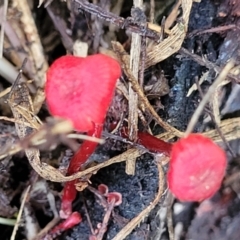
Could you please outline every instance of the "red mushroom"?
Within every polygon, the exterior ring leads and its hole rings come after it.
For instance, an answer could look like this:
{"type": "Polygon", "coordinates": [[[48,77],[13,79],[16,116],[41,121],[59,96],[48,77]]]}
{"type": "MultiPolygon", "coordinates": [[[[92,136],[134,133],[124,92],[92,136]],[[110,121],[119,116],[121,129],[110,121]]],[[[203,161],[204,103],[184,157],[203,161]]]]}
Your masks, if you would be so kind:
{"type": "MultiPolygon", "coordinates": [[[[77,131],[86,132],[89,136],[100,137],[105,116],[113,96],[114,91],[117,79],[121,76],[121,69],[119,63],[112,58],[102,54],[96,54],[85,58],[70,56],[64,56],[57,59],[47,71],[47,79],[45,89],[46,99],[49,110],[52,115],[70,120],[77,131]]],[[[68,168],[67,174],[70,175],[80,170],[82,164],[86,162],[89,157],[94,151],[97,145],[97,143],[89,141],[84,141],[80,148],[73,157],[68,168]]],[[[72,212],[72,202],[76,196],[75,181],[67,182],[64,188],[60,216],[63,218],[68,218],[72,212]]]]}
{"type": "MultiPolygon", "coordinates": [[[[47,72],[46,97],[50,112],[54,115],[71,120],[77,131],[84,131],[91,136],[100,137],[102,129],[102,125],[114,91],[116,80],[121,76],[121,70],[118,62],[111,58],[104,55],[99,54],[84,58],[69,56],[62,57],[55,61],[47,72]]],[[[150,150],[160,152],[170,156],[170,165],[168,175],[169,188],[176,197],[183,201],[199,201],[211,197],[219,188],[225,173],[226,163],[226,157],[224,152],[209,139],[199,134],[190,134],[188,137],[181,139],[175,144],[166,143],[146,133],[138,133],[138,142],[150,150]]],[[[81,147],[71,160],[68,170],[68,175],[72,174],[78,171],[83,163],[86,161],[96,148],[97,144],[89,141],[84,141],[81,147]]],[[[72,202],[75,198],[76,194],[75,184],[76,180],[65,184],[60,214],[62,218],[66,218],[70,216],[72,212],[72,202]]]]}
{"type": "Polygon", "coordinates": [[[104,184],[100,184],[99,186],[98,184],[98,191],[104,196],[106,196],[107,195],[109,191],[108,186],[104,184]]]}
{"type": "Polygon", "coordinates": [[[162,153],[170,157],[169,165],[169,169],[167,177],[169,188],[174,195],[181,201],[201,201],[214,195],[220,187],[225,174],[227,162],[225,152],[210,139],[200,134],[191,134],[185,138],[180,139],[177,143],[171,144],[163,141],[147,133],[138,132],[138,142],[151,151],[162,153]]]}
{"type": "Polygon", "coordinates": [[[220,187],[225,174],[226,166],[227,164],[225,152],[210,139],[200,134],[190,134],[189,136],[181,139],[173,145],[169,165],[169,169],[167,177],[168,179],[169,188],[174,195],[181,201],[200,201],[212,197],[220,187]]]}
{"type": "Polygon", "coordinates": [[[122,202],[122,194],[118,192],[111,192],[106,195],[107,197],[107,201],[110,205],[112,202],[113,206],[119,206],[122,202]]]}
{"type": "MultiPolygon", "coordinates": [[[[186,201],[201,201],[214,195],[220,187],[225,174],[225,171],[227,163],[224,151],[210,139],[200,134],[191,134],[187,137],[181,139],[177,142],[173,144],[165,142],[164,141],[153,136],[146,132],[138,132],[138,143],[143,145],[144,147],[153,152],[161,153],[167,156],[170,156],[168,178],[169,187],[171,191],[179,200],[186,201]]],[[[128,137],[127,131],[124,127],[120,135],[126,138],[128,137]]]]}

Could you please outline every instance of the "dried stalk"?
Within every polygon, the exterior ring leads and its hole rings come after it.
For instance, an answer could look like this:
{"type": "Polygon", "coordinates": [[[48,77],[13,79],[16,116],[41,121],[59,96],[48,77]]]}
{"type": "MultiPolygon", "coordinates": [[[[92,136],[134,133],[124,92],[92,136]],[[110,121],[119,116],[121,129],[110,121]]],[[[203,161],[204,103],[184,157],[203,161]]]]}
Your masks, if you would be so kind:
{"type": "Polygon", "coordinates": [[[183,133],[178,130],[162,120],[151,105],[142,90],[134,76],[132,74],[129,68],[129,56],[125,51],[121,44],[117,42],[112,42],[113,47],[122,65],[122,67],[128,79],[132,84],[133,89],[135,90],[138,95],[139,98],[148,110],[152,115],[158,124],[162,127],[167,131],[171,132],[176,136],[180,137],[183,136],[183,133]]]}
{"type": "Polygon", "coordinates": [[[35,70],[35,75],[36,77],[35,82],[37,86],[42,87],[44,86],[45,80],[45,73],[48,67],[48,65],[44,55],[44,51],[39,37],[37,28],[34,20],[28,3],[27,0],[13,0],[13,3],[21,13],[20,18],[20,20],[22,24],[22,29],[24,29],[25,36],[28,42],[31,43],[29,46],[30,53],[29,58],[33,61],[30,61],[34,64],[35,70]]]}
{"type": "MultiPolygon", "coordinates": [[[[133,83],[129,82],[129,98],[128,105],[129,109],[128,114],[128,125],[129,139],[136,142],[138,130],[138,96],[132,88],[132,84],[133,83]]],[[[140,55],[141,49],[141,37],[140,35],[136,33],[132,33],[132,38],[130,56],[130,69],[132,72],[133,76],[138,80],[139,72],[140,55]]],[[[126,161],[126,173],[130,175],[134,175],[135,173],[135,168],[136,160],[132,160],[134,161],[126,161]]],[[[134,0],[134,7],[142,8],[143,1],[141,0],[134,0]]]]}
{"type": "Polygon", "coordinates": [[[234,61],[232,60],[230,60],[219,75],[212,85],[209,87],[208,92],[207,92],[194,113],[191,119],[185,132],[185,135],[187,135],[192,132],[196,123],[197,122],[199,117],[203,110],[210,98],[214,93],[216,89],[220,84],[226,77],[229,72],[234,65],[234,61]]]}
{"type": "Polygon", "coordinates": [[[192,0],[182,0],[182,21],[177,23],[170,32],[170,35],[160,43],[153,46],[149,46],[147,51],[146,68],[162,61],[178,51],[181,47],[186,35],[188,26],[190,12],[192,7],[192,0]]]}

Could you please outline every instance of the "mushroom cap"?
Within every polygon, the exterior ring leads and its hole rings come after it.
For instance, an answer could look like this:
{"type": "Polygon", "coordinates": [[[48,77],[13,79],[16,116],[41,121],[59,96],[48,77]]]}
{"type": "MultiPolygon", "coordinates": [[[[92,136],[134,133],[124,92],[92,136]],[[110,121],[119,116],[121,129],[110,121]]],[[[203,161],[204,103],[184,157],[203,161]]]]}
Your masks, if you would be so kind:
{"type": "Polygon", "coordinates": [[[190,134],[189,136],[181,139],[173,145],[172,152],[171,152],[168,175],[167,174],[169,188],[174,195],[181,201],[201,201],[214,195],[220,187],[225,174],[227,163],[225,152],[210,139],[200,134],[190,134]]]}
{"type": "Polygon", "coordinates": [[[118,192],[111,192],[107,194],[107,202],[110,203],[113,201],[115,203],[112,205],[116,206],[120,206],[118,205],[122,204],[122,194],[118,192]]]}
{"type": "Polygon", "coordinates": [[[121,68],[119,63],[114,59],[102,54],[97,54],[84,58],[73,56],[64,56],[57,59],[50,67],[47,72],[47,77],[45,89],[46,99],[49,110],[52,115],[70,120],[71,120],[76,130],[84,132],[91,130],[95,124],[102,124],[104,120],[107,111],[112,99],[117,79],[121,76],[121,68]]]}

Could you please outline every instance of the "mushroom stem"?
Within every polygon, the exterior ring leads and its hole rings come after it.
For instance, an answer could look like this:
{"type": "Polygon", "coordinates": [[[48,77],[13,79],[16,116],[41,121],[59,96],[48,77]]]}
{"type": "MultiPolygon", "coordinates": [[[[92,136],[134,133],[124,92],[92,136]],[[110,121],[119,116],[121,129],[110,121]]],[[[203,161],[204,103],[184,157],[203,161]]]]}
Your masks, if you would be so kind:
{"type": "MultiPolygon", "coordinates": [[[[79,149],[75,154],[71,160],[69,165],[67,174],[70,175],[75,173],[80,170],[81,166],[85,163],[95,150],[98,144],[97,142],[89,141],[84,141],[80,148],[79,149]]],[[[93,137],[100,138],[102,133],[103,125],[101,124],[94,124],[94,128],[92,130],[88,131],[87,135],[93,137]]]]}
{"type": "Polygon", "coordinates": [[[75,212],[71,214],[68,219],[65,220],[52,229],[48,235],[43,238],[44,239],[54,239],[58,236],[63,232],[69,229],[70,229],[81,222],[83,220],[78,212],[75,212]]]}
{"type": "MultiPolygon", "coordinates": [[[[138,144],[140,144],[150,151],[157,153],[162,153],[166,155],[166,156],[170,156],[173,144],[171,143],[166,142],[152,135],[147,132],[138,132],[137,141],[138,144]]],[[[121,130],[121,137],[126,138],[128,138],[128,131],[126,127],[123,127],[121,130]]]]}
{"type": "Polygon", "coordinates": [[[166,154],[164,155],[170,156],[170,155],[172,148],[172,144],[164,141],[153,136],[146,132],[138,132],[138,143],[142,145],[149,150],[154,152],[161,153],[166,154]]]}
{"type": "MultiPolygon", "coordinates": [[[[98,143],[90,141],[84,141],[83,143],[71,160],[68,169],[67,175],[70,175],[75,173],[80,170],[81,166],[87,161],[90,156],[95,150],[98,144],[98,143]]],[[[61,203],[60,217],[63,218],[68,218],[72,212],[72,202],[75,200],[77,192],[75,186],[78,180],[74,180],[66,183],[63,190],[62,205],[61,203]]],[[[90,136],[100,138],[102,131],[103,125],[101,124],[95,124],[93,129],[89,131],[88,131],[87,135],[90,136]]]]}

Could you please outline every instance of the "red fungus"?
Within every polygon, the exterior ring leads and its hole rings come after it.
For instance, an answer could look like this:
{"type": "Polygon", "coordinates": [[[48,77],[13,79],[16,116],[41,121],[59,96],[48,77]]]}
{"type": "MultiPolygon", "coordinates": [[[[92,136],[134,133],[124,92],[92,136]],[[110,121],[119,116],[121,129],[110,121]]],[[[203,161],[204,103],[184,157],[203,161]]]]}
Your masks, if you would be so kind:
{"type": "Polygon", "coordinates": [[[169,188],[174,195],[181,201],[201,201],[214,195],[220,187],[224,176],[227,163],[225,152],[210,139],[200,134],[190,134],[189,136],[181,139],[173,145],[170,159],[168,175],[167,174],[169,188]]]}
{"type": "Polygon", "coordinates": [[[104,196],[106,196],[107,195],[109,190],[107,185],[103,184],[99,184],[101,185],[98,185],[98,191],[104,196]]]}
{"type": "Polygon", "coordinates": [[[52,229],[48,236],[49,238],[46,239],[50,239],[50,236],[53,236],[54,239],[56,236],[61,234],[62,232],[72,228],[72,227],[76,225],[76,223],[80,223],[82,220],[81,216],[76,212],[75,212],[71,214],[68,219],[67,219],[52,229]]]}
{"type": "Polygon", "coordinates": [[[166,154],[164,155],[169,156],[171,152],[172,146],[172,144],[164,141],[153,136],[146,132],[138,132],[138,143],[141,144],[146,148],[151,151],[166,154]]]}
{"type": "Polygon", "coordinates": [[[111,192],[107,194],[107,202],[110,203],[108,204],[113,203],[113,206],[119,206],[122,202],[122,194],[118,192],[111,192]]]}
{"type": "MultiPolygon", "coordinates": [[[[143,146],[150,151],[158,153],[162,153],[167,156],[170,156],[171,151],[172,147],[172,144],[164,141],[152,135],[147,132],[138,132],[137,141],[137,143],[141,144],[143,146]]],[[[128,138],[128,131],[126,127],[125,126],[121,129],[120,133],[121,137],[128,138]]],[[[112,126],[112,131],[117,125],[117,123],[113,123],[112,126]]]]}
{"type": "MultiPolygon", "coordinates": [[[[117,79],[121,76],[121,68],[118,62],[112,58],[102,54],[96,54],[85,58],[70,56],[63,56],[56,60],[47,71],[47,79],[45,89],[47,105],[52,115],[70,120],[77,131],[86,132],[89,136],[100,137],[105,116],[113,95],[117,79]]],[[[89,157],[94,151],[97,145],[96,143],[89,141],[84,141],[80,148],[71,160],[67,174],[70,175],[80,170],[82,164],[86,162],[89,157]]],[[[63,218],[68,218],[72,212],[72,202],[76,196],[75,181],[67,182],[64,188],[60,216],[63,218]]]]}
{"type": "Polygon", "coordinates": [[[168,180],[169,188],[174,195],[181,201],[201,201],[214,195],[220,187],[224,176],[227,163],[225,152],[210,139],[200,134],[190,134],[188,137],[180,139],[177,143],[172,144],[165,142],[147,133],[138,132],[138,142],[151,151],[162,153],[170,157],[169,165],[168,180]]]}
{"type": "MultiPolygon", "coordinates": [[[[144,147],[153,152],[162,153],[170,157],[169,165],[168,180],[169,187],[172,192],[179,200],[186,201],[201,201],[214,195],[220,187],[224,176],[227,163],[224,151],[219,147],[210,139],[200,134],[191,134],[187,137],[181,139],[174,144],[168,143],[145,132],[138,132],[138,143],[143,145],[144,147]]],[[[120,135],[126,138],[128,137],[127,130],[124,127],[120,135]]]]}
{"type": "MultiPolygon", "coordinates": [[[[62,57],[55,61],[47,72],[46,97],[50,112],[54,115],[71,120],[76,130],[86,132],[91,136],[100,137],[102,130],[102,125],[114,91],[116,80],[121,76],[121,70],[118,62],[104,55],[99,54],[83,58],[68,56],[62,57]]],[[[168,175],[169,188],[178,199],[184,201],[199,201],[211,197],[219,188],[225,173],[226,163],[226,157],[224,152],[209,139],[199,134],[190,134],[188,137],[181,139],[175,144],[166,143],[146,133],[138,133],[138,142],[150,150],[170,155],[170,165],[168,175]]],[[[68,170],[68,175],[72,174],[78,171],[83,163],[86,161],[96,148],[97,144],[89,141],[84,141],[81,147],[71,160],[68,170]]],[[[65,184],[60,216],[66,218],[72,215],[72,202],[75,198],[76,194],[75,184],[76,180],[65,184]]],[[[123,199],[119,196],[108,192],[107,197],[110,202],[114,199],[119,205],[123,199]]]]}
{"type": "Polygon", "coordinates": [[[112,58],[102,54],[96,54],[85,58],[70,56],[64,56],[57,59],[47,71],[47,80],[45,90],[48,107],[52,115],[71,120],[73,123],[76,130],[86,132],[93,129],[93,124],[102,124],[114,93],[116,81],[121,75],[121,69],[119,63],[112,58]]]}

